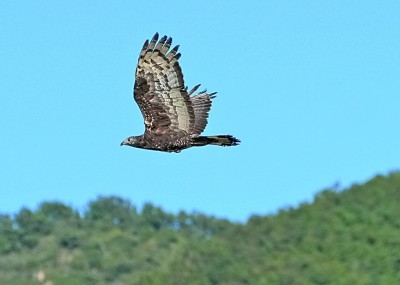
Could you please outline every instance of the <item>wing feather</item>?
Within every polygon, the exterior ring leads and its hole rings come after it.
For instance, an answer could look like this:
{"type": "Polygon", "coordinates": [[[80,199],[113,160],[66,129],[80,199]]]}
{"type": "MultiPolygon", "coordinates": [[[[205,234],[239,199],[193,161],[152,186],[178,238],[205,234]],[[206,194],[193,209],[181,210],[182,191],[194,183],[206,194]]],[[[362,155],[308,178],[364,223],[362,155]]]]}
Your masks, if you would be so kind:
{"type": "Polygon", "coordinates": [[[176,55],[178,50],[180,46],[178,45],[176,45],[166,56],[166,57],[168,60],[172,60],[175,55],[176,55]]]}
{"type": "Polygon", "coordinates": [[[140,54],[136,71],[134,93],[134,98],[138,105],[144,118],[146,128],[146,132],[151,132],[157,134],[163,134],[171,132],[179,132],[184,131],[189,134],[193,132],[195,121],[195,116],[191,100],[187,91],[184,87],[184,81],[182,71],[178,61],[181,53],[177,53],[179,46],[176,46],[168,52],[173,40],[164,36],[158,41],[159,36],[157,32],[150,42],[146,41],[140,54]]]}
{"type": "Polygon", "coordinates": [[[172,39],[173,38],[169,37],[164,45],[162,49],[160,49],[160,50],[162,54],[166,54],[166,53],[169,49],[172,43],[172,39]]]}
{"type": "MultiPolygon", "coordinates": [[[[195,124],[193,130],[193,135],[198,136],[203,132],[208,122],[209,111],[210,111],[212,105],[212,101],[216,96],[216,92],[208,94],[206,89],[190,97],[193,105],[195,117],[195,124]]],[[[194,87],[188,94],[191,95],[200,87],[200,84],[194,87]]]]}

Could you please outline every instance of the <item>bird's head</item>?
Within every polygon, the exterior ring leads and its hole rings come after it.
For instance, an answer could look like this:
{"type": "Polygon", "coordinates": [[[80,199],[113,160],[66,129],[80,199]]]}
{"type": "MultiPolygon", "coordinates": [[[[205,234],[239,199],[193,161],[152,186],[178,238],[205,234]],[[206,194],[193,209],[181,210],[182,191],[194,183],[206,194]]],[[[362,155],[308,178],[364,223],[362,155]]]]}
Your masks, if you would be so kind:
{"type": "Polygon", "coordinates": [[[121,146],[125,145],[135,147],[140,147],[142,139],[142,136],[132,136],[125,139],[125,140],[121,142],[121,146]]]}

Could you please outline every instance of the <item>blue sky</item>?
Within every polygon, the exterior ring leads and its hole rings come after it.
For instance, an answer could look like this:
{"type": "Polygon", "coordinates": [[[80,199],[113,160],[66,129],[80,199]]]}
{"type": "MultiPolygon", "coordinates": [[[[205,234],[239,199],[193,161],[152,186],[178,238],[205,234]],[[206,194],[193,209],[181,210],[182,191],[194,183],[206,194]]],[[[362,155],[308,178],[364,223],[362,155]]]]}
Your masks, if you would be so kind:
{"type": "Polygon", "coordinates": [[[0,134],[0,212],[14,213],[24,206],[35,208],[41,201],[60,201],[82,210],[85,204],[99,195],[117,195],[128,199],[138,206],[150,201],[168,211],[195,211],[242,221],[251,215],[272,213],[283,207],[294,206],[303,201],[310,201],[315,193],[338,182],[343,186],[365,181],[376,174],[398,169],[400,164],[399,140],[400,70],[400,1],[296,1],[166,1],[3,1],[0,5],[0,134]],[[141,134],[144,130],[143,119],[132,97],[135,66],[144,40],[153,36],[155,32],[173,37],[175,44],[180,44],[181,64],[188,87],[200,83],[210,91],[218,91],[205,134],[233,134],[243,141],[239,147],[223,148],[215,147],[193,148],[178,154],[154,152],[120,146],[120,142],[128,136],[141,134]]]}

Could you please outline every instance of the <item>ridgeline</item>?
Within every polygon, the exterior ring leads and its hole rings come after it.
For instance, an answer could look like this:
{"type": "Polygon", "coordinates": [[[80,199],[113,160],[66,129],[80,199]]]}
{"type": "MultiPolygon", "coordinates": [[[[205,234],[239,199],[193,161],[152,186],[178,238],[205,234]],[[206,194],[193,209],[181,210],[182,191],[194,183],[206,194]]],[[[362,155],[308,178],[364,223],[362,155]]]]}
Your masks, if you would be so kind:
{"type": "Polygon", "coordinates": [[[362,285],[371,284],[400,285],[400,172],[384,176],[378,176],[362,185],[355,185],[345,190],[328,189],[318,193],[312,203],[305,203],[296,208],[285,209],[272,216],[253,216],[243,225],[197,213],[170,214],[148,203],[140,211],[128,201],[118,197],[100,197],[87,205],[87,209],[82,215],[70,207],[58,202],[44,202],[35,210],[24,208],[14,215],[0,214],[0,285],[86,285],[90,284],[191,285],[257,285],[266,284],[292,285],[303,284],[362,285]]]}

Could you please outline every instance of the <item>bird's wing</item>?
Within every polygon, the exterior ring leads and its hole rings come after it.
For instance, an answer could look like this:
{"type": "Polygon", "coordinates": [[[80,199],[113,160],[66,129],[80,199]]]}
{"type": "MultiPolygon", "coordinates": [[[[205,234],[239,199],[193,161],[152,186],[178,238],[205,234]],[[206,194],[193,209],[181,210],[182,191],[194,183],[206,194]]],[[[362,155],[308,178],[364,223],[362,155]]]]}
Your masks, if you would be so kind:
{"type": "Polygon", "coordinates": [[[193,107],[195,116],[195,124],[193,130],[193,134],[198,137],[204,130],[207,124],[207,117],[208,119],[210,109],[212,105],[212,101],[216,96],[216,92],[208,94],[206,89],[192,96],[191,95],[196,92],[200,85],[196,85],[189,93],[190,98],[192,102],[193,107]]]}
{"type": "Polygon", "coordinates": [[[157,134],[165,134],[171,132],[176,132],[185,131],[189,134],[193,132],[195,117],[192,102],[187,91],[184,87],[184,81],[182,72],[178,60],[182,54],[177,53],[179,45],[170,50],[172,39],[165,36],[158,41],[158,34],[157,32],[150,42],[146,40],[140,54],[136,71],[134,91],[134,98],[138,105],[144,118],[146,128],[146,132],[157,134]]]}

